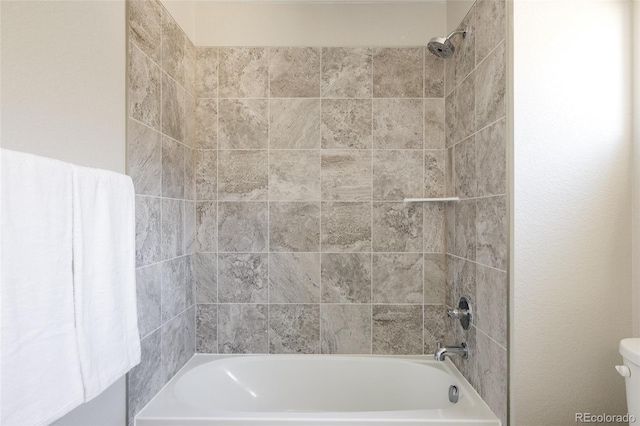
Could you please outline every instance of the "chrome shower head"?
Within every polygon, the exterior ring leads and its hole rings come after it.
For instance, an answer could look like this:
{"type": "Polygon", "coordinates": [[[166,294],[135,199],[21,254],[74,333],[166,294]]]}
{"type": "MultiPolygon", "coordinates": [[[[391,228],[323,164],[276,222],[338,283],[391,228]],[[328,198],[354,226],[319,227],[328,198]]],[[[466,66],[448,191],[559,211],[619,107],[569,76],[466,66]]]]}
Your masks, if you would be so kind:
{"type": "Polygon", "coordinates": [[[443,37],[435,37],[431,39],[427,46],[430,52],[436,56],[445,59],[447,59],[453,56],[455,52],[455,47],[451,41],[452,37],[457,34],[462,34],[463,38],[465,38],[467,33],[467,29],[463,29],[454,31],[445,38],[443,37]]]}

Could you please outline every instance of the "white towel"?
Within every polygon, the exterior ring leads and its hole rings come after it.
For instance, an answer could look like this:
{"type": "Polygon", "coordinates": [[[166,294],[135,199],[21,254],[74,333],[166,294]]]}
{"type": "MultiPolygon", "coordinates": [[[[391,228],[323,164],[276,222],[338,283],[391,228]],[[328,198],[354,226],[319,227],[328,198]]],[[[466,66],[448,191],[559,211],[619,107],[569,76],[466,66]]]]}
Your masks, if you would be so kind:
{"type": "Polygon", "coordinates": [[[72,283],[72,170],[70,165],[54,160],[1,149],[1,227],[1,331],[1,391],[0,422],[3,426],[46,425],[56,420],[83,402],[83,389],[74,319],[74,299],[72,283]]]}
{"type": "Polygon", "coordinates": [[[133,184],[130,177],[107,171],[73,166],[74,283],[76,314],[76,325],[80,355],[80,360],[86,401],[95,397],[140,362],[140,344],[137,323],[135,268],[135,202],[133,184]]]}

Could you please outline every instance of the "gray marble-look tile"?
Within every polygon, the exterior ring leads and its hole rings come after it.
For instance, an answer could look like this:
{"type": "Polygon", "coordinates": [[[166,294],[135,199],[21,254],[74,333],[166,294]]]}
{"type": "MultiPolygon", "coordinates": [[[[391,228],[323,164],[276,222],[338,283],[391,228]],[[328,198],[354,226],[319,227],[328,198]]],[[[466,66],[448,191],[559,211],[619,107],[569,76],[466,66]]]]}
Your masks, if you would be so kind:
{"type": "Polygon", "coordinates": [[[217,99],[208,99],[198,98],[196,101],[196,109],[195,113],[196,119],[196,136],[196,147],[199,149],[217,149],[218,145],[217,137],[218,117],[218,103],[217,99]]]}
{"type": "Polygon", "coordinates": [[[459,322],[449,321],[445,321],[445,331],[446,341],[453,345],[458,345],[463,342],[466,343],[469,351],[469,357],[465,360],[459,357],[453,357],[452,360],[458,369],[475,389],[480,389],[480,381],[478,369],[478,349],[476,341],[476,335],[480,334],[475,327],[471,327],[468,331],[463,330],[460,326],[459,322]]]}
{"type": "Polygon", "coordinates": [[[196,96],[195,90],[196,68],[196,47],[193,43],[188,36],[185,36],[185,57],[184,55],[185,88],[190,95],[194,97],[196,96]]]}
{"type": "Polygon", "coordinates": [[[424,304],[443,304],[447,301],[445,299],[446,289],[446,270],[445,255],[440,253],[424,253],[424,304]]]}
{"type": "Polygon", "coordinates": [[[271,99],[269,108],[270,138],[269,146],[273,149],[316,149],[320,147],[320,135],[321,103],[319,99],[271,99]]]}
{"type": "Polygon", "coordinates": [[[198,200],[217,200],[217,178],[218,174],[217,163],[217,150],[196,150],[196,195],[198,200]]]}
{"type": "Polygon", "coordinates": [[[221,150],[217,152],[219,157],[218,168],[218,199],[222,201],[236,201],[249,200],[253,201],[262,200],[266,200],[268,195],[268,176],[269,172],[268,163],[268,150],[221,150]]]}
{"type": "Polygon", "coordinates": [[[216,98],[218,95],[218,48],[208,47],[197,47],[196,60],[196,96],[199,98],[216,98]]]}
{"type": "Polygon", "coordinates": [[[196,247],[196,206],[195,202],[191,201],[184,201],[184,254],[194,254],[196,247]]]}
{"type": "Polygon", "coordinates": [[[160,63],[161,41],[161,20],[162,6],[157,0],[133,0],[127,2],[128,10],[129,36],[131,41],[135,43],[138,47],[156,63],[160,63]]]}
{"type": "MultiPolygon", "coordinates": [[[[194,307],[196,302],[195,299],[196,294],[195,291],[195,278],[196,274],[195,267],[196,269],[195,260],[195,254],[190,254],[185,256],[186,268],[186,278],[185,295],[186,305],[189,310],[194,307]]],[[[195,310],[192,315],[195,317],[195,310]]]]}
{"type": "Polygon", "coordinates": [[[185,184],[184,191],[184,196],[185,200],[194,201],[196,200],[196,150],[187,147],[185,150],[184,179],[185,184]]]}
{"type": "Polygon", "coordinates": [[[220,99],[218,105],[218,143],[220,149],[266,149],[268,146],[268,100],[264,99],[220,99]]]}
{"type": "Polygon", "coordinates": [[[197,306],[193,305],[183,314],[186,332],[186,340],[185,344],[187,356],[187,361],[191,359],[195,355],[196,351],[196,307],[197,306]]]}
{"type": "Polygon", "coordinates": [[[455,181],[454,158],[454,148],[453,146],[446,149],[445,164],[445,193],[447,197],[452,197],[456,196],[455,189],[455,181]]]}
{"type": "Polygon", "coordinates": [[[269,201],[313,201],[320,200],[320,179],[321,163],[319,150],[270,150],[269,155],[269,201]]]}
{"type": "Polygon", "coordinates": [[[320,303],[320,253],[271,253],[269,257],[269,303],[320,303]]]}
{"type": "Polygon", "coordinates": [[[185,112],[186,108],[185,101],[185,90],[166,74],[163,72],[162,79],[162,133],[178,141],[183,142],[185,133],[185,112]]]}
{"type": "Polygon", "coordinates": [[[462,199],[475,197],[477,193],[476,153],[476,139],[474,135],[459,143],[453,147],[454,155],[455,194],[462,199]]]}
{"type": "Polygon", "coordinates": [[[162,69],[166,72],[182,86],[185,85],[184,79],[185,75],[185,50],[186,36],[180,27],[168,12],[163,11],[162,18],[161,65],[162,69]]]}
{"type": "Polygon", "coordinates": [[[263,252],[267,251],[268,232],[268,207],[266,202],[219,202],[219,208],[218,229],[219,247],[219,251],[224,252],[263,252]]]}
{"type": "Polygon", "coordinates": [[[423,56],[424,52],[422,47],[414,47],[410,48],[378,48],[373,51],[373,97],[398,98],[402,97],[411,98],[419,98],[423,97],[423,56]]]}
{"type": "Polygon", "coordinates": [[[268,56],[267,48],[253,47],[224,47],[219,49],[219,98],[264,98],[268,97],[268,56]]]}
{"type": "MultiPolygon", "coordinates": [[[[423,209],[424,225],[423,223],[424,241],[424,245],[423,249],[425,253],[439,253],[444,252],[446,248],[445,235],[445,210],[447,206],[453,204],[448,202],[445,206],[441,203],[424,203],[423,209]]],[[[450,249],[454,249],[452,245],[450,249]]]]}
{"type": "Polygon", "coordinates": [[[371,173],[372,155],[370,150],[331,150],[333,151],[322,151],[321,168],[322,194],[322,199],[328,201],[366,201],[371,200],[372,194],[372,184],[371,173]]]}
{"type": "Polygon", "coordinates": [[[456,207],[455,203],[447,203],[444,207],[444,248],[448,254],[455,254],[455,229],[456,207]]]}
{"type": "Polygon", "coordinates": [[[444,82],[445,60],[432,54],[427,50],[425,50],[424,85],[424,98],[444,98],[444,82]]]}
{"type": "Polygon", "coordinates": [[[417,355],[423,353],[423,310],[422,305],[373,305],[372,344],[373,354],[386,355],[417,355]]]}
{"type": "MultiPolygon", "coordinates": [[[[472,77],[466,79],[445,99],[446,133],[446,146],[449,147],[466,138],[475,132],[474,121],[476,115],[474,111],[475,99],[476,95],[475,90],[475,81],[472,77]]],[[[480,84],[485,85],[482,81],[480,84]]]]}
{"type": "Polygon", "coordinates": [[[278,47],[269,49],[270,59],[269,67],[270,83],[270,95],[273,97],[319,97],[320,93],[320,49],[312,47],[278,47]]]}
{"type": "Polygon", "coordinates": [[[455,242],[454,255],[471,260],[476,260],[476,200],[463,200],[455,204],[455,225],[454,236],[455,242]]]}
{"type": "Polygon", "coordinates": [[[424,354],[433,354],[437,349],[437,343],[441,342],[444,346],[445,330],[446,307],[443,305],[424,305],[424,354]]]}
{"type": "MultiPolygon", "coordinates": [[[[195,254],[189,254],[185,256],[185,302],[187,309],[191,309],[195,304],[195,254]]],[[[192,312],[192,317],[195,318],[195,311],[192,312]]]]}
{"type": "Polygon", "coordinates": [[[322,49],[322,72],[321,93],[322,97],[335,98],[372,98],[372,49],[368,48],[354,47],[326,47],[322,49]]]}
{"type": "Polygon", "coordinates": [[[373,203],[373,251],[380,252],[423,252],[423,210],[421,204],[408,204],[401,202],[399,203],[373,203]]]}
{"type": "Polygon", "coordinates": [[[130,117],[145,124],[156,130],[160,130],[161,118],[161,98],[162,72],[159,67],[134,45],[130,42],[129,47],[129,83],[128,92],[130,117]]]}
{"type": "Polygon", "coordinates": [[[184,92],[184,111],[182,128],[184,129],[182,139],[182,143],[192,149],[196,146],[196,100],[190,93],[185,90],[184,92]]]}
{"type": "Polygon", "coordinates": [[[162,199],[162,243],[161,251],[163,260],[171,259],[180,256],[184,253],[184,208],[182,200],[168,199],[162,199]]]}
{"type": "Polygon", "coordinates": [[[218,227],[217,222],[217,203],[212,201],[196,202],[196,250],[199,252],[212,252],[217,250],[218,227]]]}
{"type": "Polygon", "coordinates": [[[186,309],[186,297],[187,273],[186,268],[187,266],[186,257],[181,257],[162,262],[162,321],[164,324],[186,309]]]}
{"type": "Polygon", "coordinates": [[[136,269],[137,306],[139,335],[142,339],[160,326],[162,322],[161,313],[161,300],[162,264],[158,263],[147,267],[136,269]]]}
{"type": "Polygon", "coordinates": [[[506,272],[500,271],[479,264],[476,269],[477,278],[476,281],[476,291],[477,303],[475,323],[478,328],[497,342],[505,347],[507,344],[507,325],[508,303],[507,297],[508,289],[508,281],[506,272]]]}
{"type": "Polygon", "coordinates": [[[429,150],[424,152],[424,173],[425,181],[424,196],[433,198],[444,197],[446,192],[445,183],[446,166],[445,162],[446,150],[429,150]]]}
{"type": "Polygon", "coordinates": [[[265,253],[228,253],[230,254],[219,254],[219,273],[218,294],[220,303],[266,303],[268,300],[268,255],[265,253]]]}
{"type": "Polygon", "coordinates": [[[141,340],[141,359],[140,363],[131,369],[127,375],[128,387],[127,397],[128,401],[128,418],[133,419],[142,409],[161,389],[165,383],[162,372],[161,353],[161,332],[158,330],[141,340]]]}
{"type": "Polygon", "coordinates": [[[318,252],[320,249],[320,203],[288,202],[271,202],[269,205],[269,237],[270,251],[275,252],[318,252]]]}
{"type": "Polygon", "coordinates": [[[196,118],[195,114],[196,108],[196,100],[188,91],[184,91],[184,104],[183,141],[182,139],[183,144],[192,149],[196,147],[196,118]]]}
{"type": "Polygon", "coordinates": [[[321,209],[321,248],[323,252],[369,252],[371,249],[371,203],[359,202],[323,202],[321,209]]]}
{"type": "Polygon", "coordinates": [[[197,304],[196,323],[196,351],[199,353],[218,353],[218,305],[212,304],[197,304]]]}
{"type": "Polygon", "coordinates": [[[419,149],[423,148],[424,103],[422,99],[373,99],[373,147],[379,149],[419,149]]]}
{"type": "Polygon", "coordinates": [[[372,314],[370,305],[321,305],[321,333],[322,337],[321,348],[322,353],[327,354],[367,354],[371,353],[371,326],[372,314]]]}
{"type": "Polygon", "coordinates": [[[136,266],[139,267],[155,263],[161,260],[161,212],[162,208],[161,203],[161,199],[157,198],[142,196],[136,196],[135,208],[136,216],[136,266]]]}
{"type": "Polygon", "coordinates": [[[375,150],[373,156],[373,199],[377,201],[401,201],[404,197],[415,198],[419,198],[423,196],[423,186],[421,182],[423,181],[423,151],[413,150],[375,150]]]}
{"type": "Polygon", "coordinates": [[[476,136],[477,152],[477,164],[478,196],[499,195],[506,193],[506,139],[505,120],[501,120],[479,132],[476,136]]]}
{"type": "Polygon", "coordinates": [[[162,152],[161,135],[154,130],[134,120],[128,119],[127,142],[127,159],[128,167],[127,174],[132,178],[134,185],[136,194],[156,196],[161,196],[162,172],[162,152]]]}
{"type": "MultiPolygon", "coordinates": [[[[452,308],[458,305],[458,300],[455,300],[456,295],[455,286],[455,270],[457,258],[450,254],[445,254],[445,305],[452,308]]],[[[447,336],[448,341],[450,336],[447,336]]]]}
{"type": "Polygon", "coordinates": [[[220,353],[225,353],[229,354],[238,353],[268,353],[268,310],[267,305],[261,304],[255,305],[253,304],[249,305],[231,304],[229,305],[219,305],[219,330],[218,349],[220,353]]]}
{"type": "Polygon", "coordinates": [[[217,255],[214,253],[195,253],[195,270],[196,292],[196,303],[200,304],[217,303],[217,293],[218,289],[217,282],[217,255]]]}
{"type": "Polygon", "coordinates": [[[372,101],[369,99],[324,99],[322,102],[322,120],[321,127],[322,149],[370,149],[372,145],[372,101]]]}
{"type": "Polygon", "coordinates": [[[373,266],[372,273],[372,287],[373,303],[422,303],[424,298],[423,293],[423,255],[419,253],[386,253],[382,254],[374,254],[372,262],[373,266]]]}
{"type": "Polygon", "coordinates": [[[164,135],[162,138],[162,196],[170,198],[184,198],[185,175],[184,171],[185,159],[185,147],[181,144],[164,135]]]}
{"type": "Polygon", "coordinates": [[[478,263],[496,268],[502,270],[506,270],[507,264],[507,214],[505,196],[497,196],[499,197],[482,198],[477,201],[477,253],[476,258],[478,263]]]}
{"type": "Polygon", "coordinates": [[[457,29],[466,29],[467,33],[465,37],[457,37],[455,41],[456,52],[452,58],[446,61],[445,90],[446,94],[449,94],[453,88],[459,85],[475,68],[475,42],[476,36],[475,25],[475,5],[461,22],[457,29]]]}
{"type": "Polygon", "coordinates": [[[440,99],[424,99],[424,115],[425,119],[424,128],[424,149],[445,149],[445,101],[441,97],[440,99]]]}
{"type": "Polygon", "coordinates": [[[507,351],[491,340],[479,331],[477,334],[478,356],[477,364],[479,380],[480,381],[479,392],[482,398],[496,415],[500,418],[503,424],[507,424],[507,404],[508,394],[507,381],[508,377],[507,366],[507,351]]]}
{"type": "Polygon", "coordinates": [[[372,265],[371,254],[367,253],[323,253],[321,260],[321,299],[322,303],[371,303],[371,281],[372,265]]]}
{"type": "Polygon", "coordinates": [[[480,63],[500,42],[506,38],[506,0],[481,0],[477,2],[476,11],[476,65],[480,63]]]}
{"type": "Polygon", "coordinates": [[[477,286],[476,279],[476,265],[474,262],[467,260],[458,258],[454,258],[451,267],[453,270],[453,294],[452,307],[457,305],[459,298],[463,296],[467,297],[472,305],[473,306],[477,306],[476,301],[477,286]]]}
{"type": "Polygon", "coordinates": [[[505,104],[506,90],[506,53],[505,42],[503,42],[479,65],[475,75],[475,129],[479,130],[505,116],[506,112],[505,104]]]}
{"type": "Polygon", "coordinates": [[[187,332],[184,315],[181,315],[174,318],[162,326],[161,330],[162,336],[161,335],[162,342],[161,346],[162,360],[162,368],[164,383],[170,380],[182,367],[188,361],[187,342],[187,332]]]}
{"type": "Polygon", "coordinates": [[[312,305],[306,304],[269,304],[269,353],[286,353],[315,354],[320,353],[320,331],[319,304],[312,305]]]}

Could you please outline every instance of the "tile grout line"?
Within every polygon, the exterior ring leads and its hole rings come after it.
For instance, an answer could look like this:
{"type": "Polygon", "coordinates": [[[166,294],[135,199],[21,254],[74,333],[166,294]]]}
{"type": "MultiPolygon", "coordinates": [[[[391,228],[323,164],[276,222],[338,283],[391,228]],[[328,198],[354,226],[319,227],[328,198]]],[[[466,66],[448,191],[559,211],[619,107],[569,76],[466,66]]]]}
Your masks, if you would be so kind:
{"type": "Polygon", "coordinates": [[[369,257],[370,257],[369,279],[370,285],[370,324],[371,329],[370,348],[370,354],[374,353],[373,343],[374,339],[374,329],[373,306],[373,284],[374,286],[373,277],[373,229],[374,225],[373,220],[373,191],[374,171],[373,148],[376,146],[374,130],[374,110],[373,106],[374,88],[374,79],[375,67],[374,60],[375,56],[373,48],[370,53],[371,57],[371,150],[371,168],[370,172],[371,186],[370,230],[371,236],[371,244],[369,257]]]}
{"type": "MultiPolygon", "coordinates": [[[[322,354],[323,352],[322,348],[323,344],[323,334],[322,307],[322,278],[321,274],[322,266],[322,255],[319,255],[319,296],[318,300],[319,320],[319,353],[322,354]]],[[[323,59],[323,49],[319,47],[319,89],[320,97],[322,97],[322,81],[323,59]]],[[[320,106],[319,111],[319,148],[322,149],[322,113],[323,109],[322,98],[319,101],[320,106]]],[[[320,202],[319,213],[319,247],[322,243],[322,238],[321,234],[322,224],[322,202],[320,202]]],[[[322,201],[322,150],[319,154],[320,170],[320,197],[322,201]]]]}
{"type": "Polygon", "coordinates": [[[216,353],[220,353],[220,346],[221,342],[220,333],[221,329],[220,324],[220,252],[220,244],[219,225],[220,219],[219,196],[219,191],[220,183],[219,179],[220,161],[220,112],[219,95],[220,89],[219,85],[220,81],[219,75],[220,65],[220,49],[216,47],[216,63],[215,67],[216,79],[216,87],[215,91],[216,97],[216,199],[215,203],[216,217],[215,225],[216,229],[216,242],[215,246],[216,250],[216,310],[216,345],[215,349],[216,353]]]}

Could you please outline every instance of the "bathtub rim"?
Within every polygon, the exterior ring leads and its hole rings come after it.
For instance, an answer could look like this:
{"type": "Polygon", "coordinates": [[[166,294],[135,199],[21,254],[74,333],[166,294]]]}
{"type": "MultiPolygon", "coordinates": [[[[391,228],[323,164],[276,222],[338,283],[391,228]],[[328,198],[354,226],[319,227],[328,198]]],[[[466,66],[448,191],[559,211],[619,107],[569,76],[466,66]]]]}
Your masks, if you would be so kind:
{"type": "MultiPolygon", "coordinates": [[[[383,355],[361,354],[210,354],[196,353],[163,387],[143,408],[135,417],[132,426],[175,425],[242,425],[237,421],[246,421],[256,425],[276,425],[284,421],[304,421],[305,425],[314,426],[316,422],[309,422],[309,415],[318,413],[279,413],[285,417],[276,417],[274,413],[254,412],[223,412],[227,416],[215,417],[200,417],[196,416],[187,418],[179,417],[169,418],[155,414],[155,405],[162,404],[169,399],[178,400],[173,394],[176,383],[187,373],[193,369],[204,364],[230,358],[246,358],[250,357],[267,358],[275,357],[334,358],[353,358],[386,359],[412,362],[430,365],[453,376],[462,387],[466,398],[454,406],[468,411],[468,404],[480,414],[477,419],[458,419],[438,418],[445,425],[474,425],[501,426],[500,421],[451,360],[435,361],[432,355],[383,355]],[[270,418],[264,419],[266,413],[270,418]],[[228,417],[233,415],[238,417],[228,417]]],[[[439,409],[430,410],[411,410],[392,412],[387,411],[373,412],[352,412],[359,414],[383,415],[387,413],[395,413],[397,418],[385,418],[374,423],[381,426],[399,421],[403,424],[429,424],[424,421],[413,417],[443,411],[439,409]]],[[[317,424],[345,421],[354,426],[372,424],[371,419],[359,420],[344,420],[347,413],[338,413],[322,412],[327,417],[317,421],[317,424]]]]}

